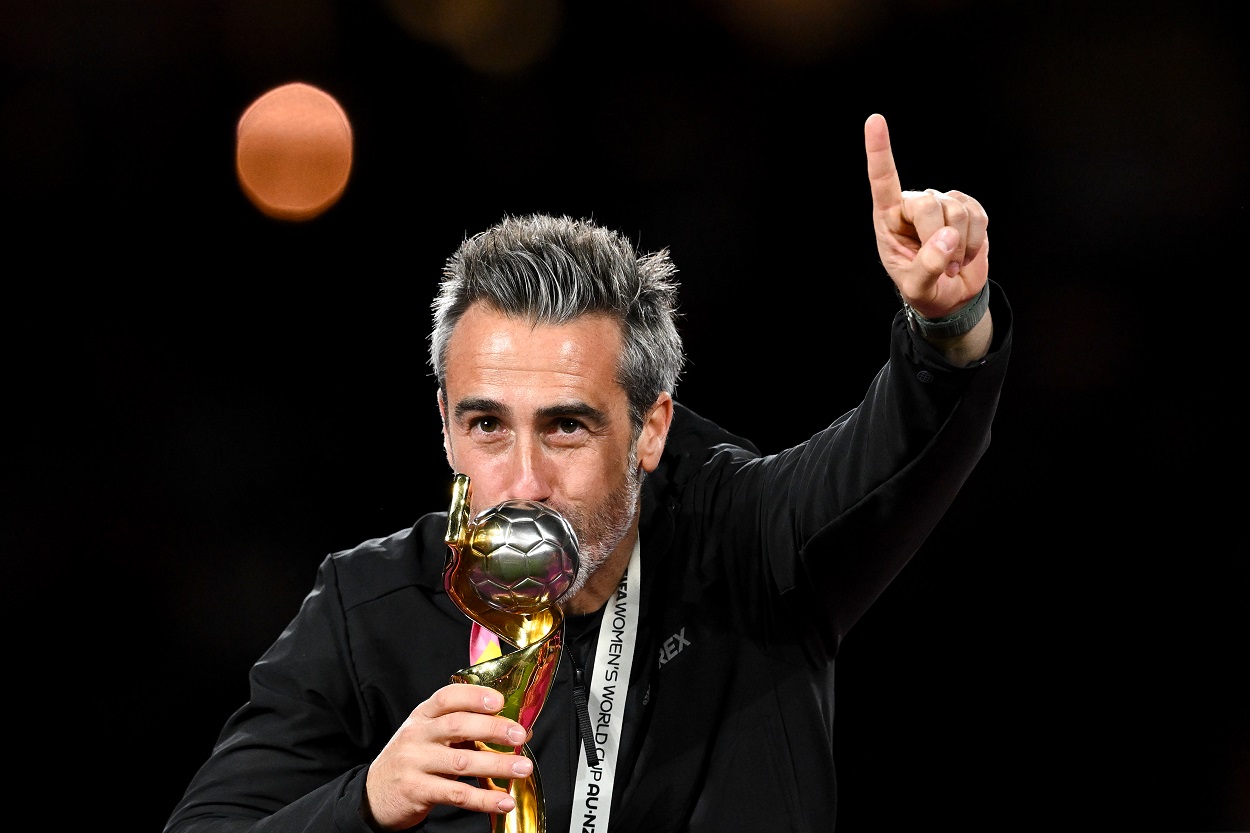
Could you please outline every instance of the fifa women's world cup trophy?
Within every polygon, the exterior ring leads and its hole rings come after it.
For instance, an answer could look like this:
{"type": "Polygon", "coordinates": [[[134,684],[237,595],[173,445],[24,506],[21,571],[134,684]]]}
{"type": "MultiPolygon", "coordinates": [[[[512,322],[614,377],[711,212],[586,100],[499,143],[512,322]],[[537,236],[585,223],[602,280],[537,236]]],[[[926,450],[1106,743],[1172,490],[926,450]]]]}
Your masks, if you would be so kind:
{"type": "MultiPolygon", "coordinates": [[[[528,500],[509,500],[470,516],[471,485],[467,475],[455,474],[446,537],[450,550],[444,572],[444,585],[451,598],[473,623],[469,666],[453,674],[450,681],[488,686],[502,693],[506,702],[500,713],[530,730],[546,699],[559,662],[563,638],[564,615],[554,602],[571,585],[579,565],[577,537],[565,518],[548,506],[528,500]],[[501,654],[492,635],[511,644],[516,650],[501,654]]],[[[517,804],[512,811],[493,816],[492,833],[546,833],[545,808],[537,763],[526,743],[517,748],[477,742],[478,749],[526,755],[535,765],[530,777],[504,780],[478,779],[483,787],[510,793],[517,804]]]]}

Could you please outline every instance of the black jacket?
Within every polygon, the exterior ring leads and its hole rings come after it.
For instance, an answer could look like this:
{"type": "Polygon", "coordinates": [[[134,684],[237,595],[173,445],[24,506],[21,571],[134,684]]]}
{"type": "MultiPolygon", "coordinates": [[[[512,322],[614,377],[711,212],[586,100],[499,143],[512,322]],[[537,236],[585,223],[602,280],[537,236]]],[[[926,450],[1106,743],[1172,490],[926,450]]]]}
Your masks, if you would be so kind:
{"type": "MultiPolygon", "coordinates": [[[[1010,350],[1011,312],[997,284],[991,301],[997,333],[993,352],[975,368],[952,368],[895,317],[889,358],[858,407],[794,449],[763,457],[753,445],[679,405],[661,463],[645,482],[641,528],[642,609],[611,816],[613,831],[832,831],[837,797],[833,756],[833,659],[846,633],[926,539],[987,447],[1010,350]]],[[[421,517],[412,528],[326,557],[298,615],[250,671],[250,700],[228,720],[212,753],[171,815],[166,831],[368,831],[358,815],[367,766],[411,710],[468,664],[469,621],[443,592],[445,511],[421,517]]],[[[568,831],[578,743],[568,662],[562,661],[532,740],[546,800],[549,833],[568,831]]],[[[490,828],[484,816],[440,807],[420,829],[484,833],[490,828]]],[[[586,628],[589,638],[569,637],[567,651],[588,660],[597,628],[586,628]]]]}

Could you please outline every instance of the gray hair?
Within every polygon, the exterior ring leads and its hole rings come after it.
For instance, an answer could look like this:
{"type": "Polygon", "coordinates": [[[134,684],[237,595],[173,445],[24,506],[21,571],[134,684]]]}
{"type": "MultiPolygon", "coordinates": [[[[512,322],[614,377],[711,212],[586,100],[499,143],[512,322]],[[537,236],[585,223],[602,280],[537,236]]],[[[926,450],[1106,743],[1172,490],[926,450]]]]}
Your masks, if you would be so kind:
{"type": "Polygon", "coordinates": [[[617,368],[617,379],[627,394],[635,435],[661,391],[674,392],[685,361],[684,347],[676,326],[678,281],[667,249],[642,255],[623,234],[600,227],[593,220],[534,214],[526,216],[508,216],[488,230],[466,239],[446,263],[439,291],[433,302],[433,328],[429,338],[429,362],[445,396],[448,343],[458,320],[473,303],[481,302],[502,313],[538,324],[563,324],[587,314],[606,314],[620,322],[624,344],[617,368]]]}

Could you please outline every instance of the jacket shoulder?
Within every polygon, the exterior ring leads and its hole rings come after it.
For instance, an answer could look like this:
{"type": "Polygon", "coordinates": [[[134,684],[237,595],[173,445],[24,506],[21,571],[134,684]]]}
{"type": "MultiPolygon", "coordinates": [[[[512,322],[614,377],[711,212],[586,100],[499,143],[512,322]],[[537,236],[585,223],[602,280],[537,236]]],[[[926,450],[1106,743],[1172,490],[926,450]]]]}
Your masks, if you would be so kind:
{"type": "Polygon", "coordinates": [[[433,512],[422,516],[410,527],[387,536],[365,540],[353,547],[330,554],[323,560],[322,571],[331,574],[344,608],[348,609],[398,591],[414,587],[434,591],[442,590],[442,572],[448,553],[445,537],[447,512],[433,512]]]}

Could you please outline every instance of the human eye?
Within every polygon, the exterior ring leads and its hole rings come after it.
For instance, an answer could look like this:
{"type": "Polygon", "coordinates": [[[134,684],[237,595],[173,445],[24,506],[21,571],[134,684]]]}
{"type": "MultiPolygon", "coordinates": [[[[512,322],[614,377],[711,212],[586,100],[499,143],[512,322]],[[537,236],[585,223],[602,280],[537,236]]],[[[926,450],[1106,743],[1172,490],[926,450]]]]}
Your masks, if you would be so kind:
{"type": "Polygon", "coordinates": [[[549,422],[546,430],[547,442],[554,446],[569,447],[581,445],[590,437],[590,430],[586,423],[580,419],[573,417],[563,416],[554,418],[549,422]]]}
{"type": "Polygon", "coordinates": [[[499,420],[491,416],[480,416],[470,420],[469,425],[472,432],[486,434],[493,434],[497,433],[502,429],[499,420]]]}
{"type": "Polygon", "coordinates": [[[558,420],[555,425],[556,432],[565,435],[570,435],[575,434],[585,429],[584,425],[581,421],[574,419],[569,418],[558,420]]]}

